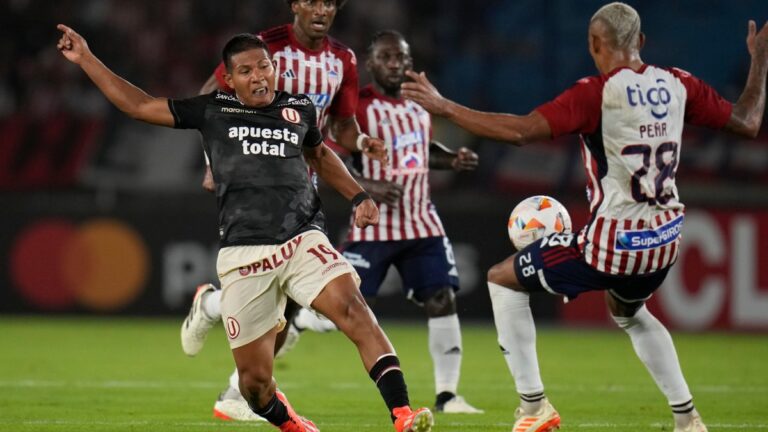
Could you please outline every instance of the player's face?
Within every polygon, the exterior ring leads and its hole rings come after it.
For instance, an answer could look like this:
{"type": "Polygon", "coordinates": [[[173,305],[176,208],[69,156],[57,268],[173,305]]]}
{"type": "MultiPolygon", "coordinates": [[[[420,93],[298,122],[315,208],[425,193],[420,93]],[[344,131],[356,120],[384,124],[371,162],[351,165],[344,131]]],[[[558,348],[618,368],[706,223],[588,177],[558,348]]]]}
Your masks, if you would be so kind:
{"type": "Polygon", "coordinates": [[[259,107],[269,105],[275,97],[275,73],[274,64],[265,50],[260,48],[255,48],[235,54],[231,58],[231,73],[225,74],[225,79],[230,87],[234,89],[237,96],[246,106],[259,107]]]}
{"type": "Polygon", "coordinates": [[[321,39],[325,37],[329,31],[337,12],[336,0],[296,0],[290,5],[295,16],[294,24],[300,27],[301,31],[311,39],[321,39]]]}
{"type": "Polygon", "coordinates": [[[406,77],[404,72],[412,69],[412,60],[409,45],[404,41],[394,37],[384,37],[375,43],[367,64],[368,69],[375,81],[386,90],[398,92],[406,77]]]}

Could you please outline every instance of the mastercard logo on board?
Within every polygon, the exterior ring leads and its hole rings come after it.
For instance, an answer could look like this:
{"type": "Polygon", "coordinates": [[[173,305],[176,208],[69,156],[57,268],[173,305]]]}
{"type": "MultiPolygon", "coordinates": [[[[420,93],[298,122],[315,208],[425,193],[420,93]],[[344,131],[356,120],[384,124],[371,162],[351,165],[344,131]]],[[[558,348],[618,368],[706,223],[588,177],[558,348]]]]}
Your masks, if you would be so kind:
{"type": "Polygon", "coordinates": [[[141,294],[149,273],[149,253],[142,239],[133,228],[117,219],[90,219],[78,225],[63,219],[39,220],[23,229],[13,242],[10,255],[10,277],[15,287],[26,301],[42,309],[51,310],[65,310],[77,305],[91,310],[108,312],[120,310],[130,304],[141,294]]]}

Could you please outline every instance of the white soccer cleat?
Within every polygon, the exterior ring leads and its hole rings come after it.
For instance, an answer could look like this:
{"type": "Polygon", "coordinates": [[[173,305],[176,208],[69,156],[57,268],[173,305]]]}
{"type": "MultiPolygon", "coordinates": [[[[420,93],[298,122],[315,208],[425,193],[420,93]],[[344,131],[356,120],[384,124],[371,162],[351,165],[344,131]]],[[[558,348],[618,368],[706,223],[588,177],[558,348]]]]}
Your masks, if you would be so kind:
{"type": "Polygon", "coordinates": [[[700,415],[696,412],[694,412],[691,417],[691,421],[687,425],[683,427],[676,426],[673,432],[708,432],[707,428],[704,424],[702,420],[700,415]]]}
{"type": "Polygon", "coordinates": [[[214,406],[213,413],[214,417],[222,420],[233,421],[267,422],[267,420],[259,416],[252,411],[247,403],[238,390],[230,386],[225,391],[220,394],[214,406]]]}
{"type": "Polygon", "coordinates": [[[321,333],[338,330],[333,322],[321,315],[315,313],[305,308],[301,308],[294,319],[293,323],[299,331],[308,330],[321,333]]]}
{"type": "Polygon", "coordinates": [[[481,414],[485,411],[478,409],[467,403],[463,397],[459,395],[455,395],[455,396],[443,404],[435,407],[435,411],[440,413],[457,414],[481,414]]]}
{"type": "Polygon", "coordinates": [[[546,397],[542,401],[541,407],[536,413],[530,414],[524,413],[521,407],[516,408],[515,415],[516,421],[511,432],[551,432],[560,427],[560,416],[546,397]]]}
{"type": "Polygon", "coordinates": [[[206,283],[198,286],[190,310],[181,327],[181,343],[184,353],[190,356],[195,356],[202,349],[208,332],[218,320],[209,318],[204,312],[202,308],[203,302],[203,297],[217,289],[214,285],[206,283]]]}

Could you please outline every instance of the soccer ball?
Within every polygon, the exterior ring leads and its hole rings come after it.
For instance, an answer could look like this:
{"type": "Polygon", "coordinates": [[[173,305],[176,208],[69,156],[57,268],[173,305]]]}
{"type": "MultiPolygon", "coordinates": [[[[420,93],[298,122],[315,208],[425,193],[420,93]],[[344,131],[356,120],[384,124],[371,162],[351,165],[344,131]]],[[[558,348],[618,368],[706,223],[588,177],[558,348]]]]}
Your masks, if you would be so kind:
{"type": "Polygon", "coordinates": [[[527,198],[520,202],[512,211],[508,221],[508,233],[511,240],[516,249],[520,250],[533,242],[553,233],[572,233],[572,223],[568,212],[562,204],[549,196],[540,195],[527,198]]]}

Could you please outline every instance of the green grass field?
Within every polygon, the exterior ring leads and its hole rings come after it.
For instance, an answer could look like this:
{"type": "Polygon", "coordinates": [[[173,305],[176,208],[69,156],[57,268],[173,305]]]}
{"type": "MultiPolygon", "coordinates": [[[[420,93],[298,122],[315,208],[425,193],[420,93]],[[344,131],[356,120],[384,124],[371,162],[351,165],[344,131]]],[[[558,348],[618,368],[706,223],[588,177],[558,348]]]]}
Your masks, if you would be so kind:
{"type": "MultiPolygon", "coordinates": [[[[219,422],[211,418],[211,406],[234,366],[220,327],[211,336],[205,349],[196,359],[185,358],[178,343],[178,320],[133,319],[1,318],[0,329],[0,431],[181,431],[272,430],[270,426],[219,422]]],[[[627,338],[621,331],[543,329],[539,331],[539,355],[547,393],[563,417],[562,431],[670,431],[672,422],[665,401],[634,354],[627,338]]],[[[296,350],[276,365],[275,376],[299,412],[315,421],[323,431],[391,431],[386,410],[351,346],[340,334],[304,334],[296,350]]],[[[768,342],[764,335],[675,334],[678,351],[698,408],[712,431],[748,431],[768,429],[768,342]]],[[[460,392],[472,403],[486,410],[484,415],[437,415],[435,431],[510,431],[516,400],[513,384],[497,346],[492,326],[467,326],[463,329],[465,354],[460,392]]],[[[401,357],[413,404],[424,405],[433,403],[431,363],[426,345],[426,326],[383,322],[401,357]]]]}

